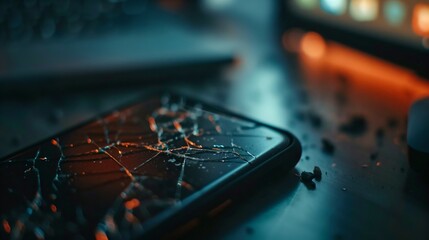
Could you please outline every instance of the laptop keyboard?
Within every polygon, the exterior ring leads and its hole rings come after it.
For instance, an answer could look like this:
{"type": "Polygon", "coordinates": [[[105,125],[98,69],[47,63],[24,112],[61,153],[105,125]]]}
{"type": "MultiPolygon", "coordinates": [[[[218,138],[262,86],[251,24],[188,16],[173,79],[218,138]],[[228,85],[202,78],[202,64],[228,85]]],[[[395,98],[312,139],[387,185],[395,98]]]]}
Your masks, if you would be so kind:
{"type": "Polygon", "coordinates": [[[147,5],[147,1],[141,0],[0,0],[0,43],[6,43],[42,41],[46,41],[50,39],[65,38],[74,38],[84,36],[90,36],[110,33],[120,29],[126,27],[133,18],[143,13],[147,5]]]}

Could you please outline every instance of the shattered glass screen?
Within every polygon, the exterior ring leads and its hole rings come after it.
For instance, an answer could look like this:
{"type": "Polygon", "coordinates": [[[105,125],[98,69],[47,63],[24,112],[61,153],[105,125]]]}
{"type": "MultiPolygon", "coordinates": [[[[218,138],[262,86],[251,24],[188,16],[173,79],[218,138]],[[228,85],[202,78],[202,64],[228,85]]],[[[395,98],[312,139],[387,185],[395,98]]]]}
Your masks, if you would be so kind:
{"type": "Polygon", "coordinates": [[[0,230],[0,239],[42,239],[55,237],[104,239],[111,238],[128,238],[144,232],[148,222],[213,182],[232,174],[238,170],[254,166],[260,156],[274,147],[289,143],[287,137],[271,129],[246,120],[231,117],[209,109],[198,103],[167,95],[143,100],[133,106],[112,112],[108,115],[76,129],[52,138],[13,156],[0,161],[0,220],[2,224],[0,230]]]}

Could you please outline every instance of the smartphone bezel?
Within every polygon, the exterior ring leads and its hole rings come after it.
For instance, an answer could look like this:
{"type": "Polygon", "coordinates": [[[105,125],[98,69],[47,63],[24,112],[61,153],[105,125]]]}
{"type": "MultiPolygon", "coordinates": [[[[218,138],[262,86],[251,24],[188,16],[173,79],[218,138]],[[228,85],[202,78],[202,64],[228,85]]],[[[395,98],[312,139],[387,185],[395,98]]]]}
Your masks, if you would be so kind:
{"type": "Polygon", "coordinates": [[[167,95],[186,99],[186,102],[201,103],[205,109],[230,117],[252,122],[277,132],[284,136],[285,140],[269,150],[253,161],[249,164],[234,170],[186,198],[178,205],[176,205],[160,213],[153,218],[142,225],[144,230],[139,237],[145,237],[156,238],[161,237],[173,230],[188,220],[203,214],[218,203],[234,195],[232,191],[245,182],[252,182],[253,178],[264,174],[264,172],[277,166],[282,166],[282,169],[290,170],[299,161],[301,154],[301,146],[297,138],[293,136],[290,132],[260,122],[212,104],[193,98],[181,93],[172,92],[156,91],[158,92],[145,94],[137,98],[115,108],[109,110],[77,125],[60,132],[22,149],[6,156],[2,157],[0,161],[5,161],[19,154],[37,146],[56,137],[69,133],[108,115],[115,111],[120,111],[146,100],[156,97],[161,97],[167,95]],[[284,158],[287,158],[285,162],[284,158]]]}

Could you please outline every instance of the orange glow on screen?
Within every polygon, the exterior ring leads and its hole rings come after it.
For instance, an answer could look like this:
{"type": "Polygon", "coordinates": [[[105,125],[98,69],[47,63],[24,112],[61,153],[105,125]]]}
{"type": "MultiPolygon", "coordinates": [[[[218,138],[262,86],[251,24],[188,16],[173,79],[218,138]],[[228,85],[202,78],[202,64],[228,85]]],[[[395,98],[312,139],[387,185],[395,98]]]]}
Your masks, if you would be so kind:
{"type": "Polygon", "coordinates": [[[105,233],[102,231],[97,231],[95,235],[95,239],[98,240],[108,240],[108,238],[106,234],[107,233],[105,233]]]}
{"type": "Polygon", "coordinates": [[[52,204],[50,206],[51,211],[55,213],[56,211],[57,213],[57,209],[56,205],[52,204]]]}
{"type": "Polygon", "coordinates": [[[128,209],[133,209],[139,206],[140,205],[140,201],[137,199],[135,198],[130,200],[126,202],[125,203],[125,207],[128,209]]]}
{"type": "Polygon", "coordinates": [[[10,233],[11,232],[11,228],[8,221],[7,220],[3,220],[3,227],[6,233],[10,233]]]}

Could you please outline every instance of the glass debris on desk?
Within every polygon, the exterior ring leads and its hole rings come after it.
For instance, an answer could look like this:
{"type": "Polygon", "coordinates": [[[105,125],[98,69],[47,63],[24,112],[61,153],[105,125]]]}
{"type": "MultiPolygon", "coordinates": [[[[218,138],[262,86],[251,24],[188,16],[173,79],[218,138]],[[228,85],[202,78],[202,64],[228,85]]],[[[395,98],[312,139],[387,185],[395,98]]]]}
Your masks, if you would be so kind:
{"type": "Polygon", "coordinates": [[[351,117],[348,122],[344,123],[339,127],[339,131],[349,136],[354,137],[360,136],[364,134],[367,131],[368,127],[367,119],[363,116],[357,115],[351,117]]]}
{"type": "Polygon", "coordinates": [[[322,152],[329,155],[333,155],[335,152],[335,145],[329,140],[325,138],[322,138],[321,140],[322,146],[321,151],[322,149],[322,152]]]}
{"type": "Polygon", "coordinates": [[[143,231],[144,224],[167,209],[178,204],[185,199],[219,178],[245,166],[251,165],[254,160],[270,148],[284,141],[284,136],[270,129],[248,121],[224,115],[207,109],[195,102],[188,102],[178,97],[165,96],[152,98],[123,109],[34,146],[18,154],[0,162],[0,220],[2,224],[0,231],[0,239],[82,238],[130,238],[143,231]]]}
{"type": "Polygon", "coordinates": [[[319,182],[321,181],[322,177],[322,172],[319,166],[315,166],[313,170],[313,172],[308,172],[304,171],[299,175],[300,181],[308,188],[306,189],[312,190],[316,189],[316,185],[314,181],[312,180],[314,179],[319,182]]]}

